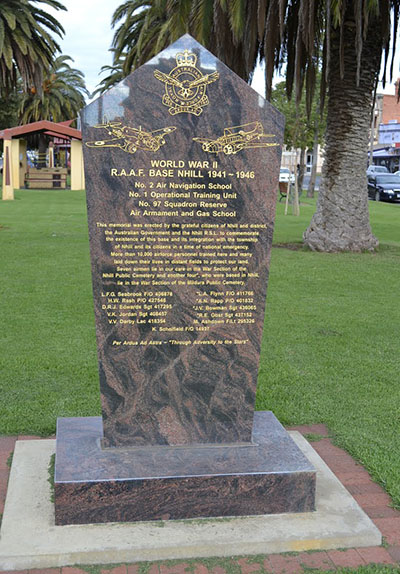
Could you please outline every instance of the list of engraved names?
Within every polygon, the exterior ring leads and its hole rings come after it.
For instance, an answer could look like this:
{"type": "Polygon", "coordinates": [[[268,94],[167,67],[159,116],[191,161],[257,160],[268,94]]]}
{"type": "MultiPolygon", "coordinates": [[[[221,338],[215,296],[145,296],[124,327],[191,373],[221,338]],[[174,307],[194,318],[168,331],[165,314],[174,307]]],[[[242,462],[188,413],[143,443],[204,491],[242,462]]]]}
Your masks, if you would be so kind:
{"type": "MultiPolygon", "coordinates": [[[[216,161],[151,160],[148,168],[111,168],[110,175],[128,183],[125,193],[127,210],[130,221],[96,221],[96,232],[109,253],[112,263],[102,274],[101,308],[110,325],[149,325],[153,334],[167,332],[171,334],[171,344],[193,344],[192,340],[177,336],[184,331],[189,332],[210,331],[216,325],[242,325],[255,323],[257,312],[254,291],[246,287],[249,279],[258,278],[258,274],[252,262],[253,248],[267,228],[266,223],[246,222],[238,216],[241,189],[255,176],[254,171],[228,172],[219,168],[216,161]],[[173,307],[174,289],[187,287],[194,293],[189,323],[183,326],[174,323],[173,307]]],[[[139,341],[125,340],[123,344],[138,345],[139,341]]],[[[234,340],[230,343],[243,344],[246,340],[234,340]]],[[[154,337],[152,344],[163,344],[154,337]]],[[[209,341],[215,344],[227,341],[209,341]]],[[[116,340],[113,344],[118,345],[122,342],[116,340]]]]}

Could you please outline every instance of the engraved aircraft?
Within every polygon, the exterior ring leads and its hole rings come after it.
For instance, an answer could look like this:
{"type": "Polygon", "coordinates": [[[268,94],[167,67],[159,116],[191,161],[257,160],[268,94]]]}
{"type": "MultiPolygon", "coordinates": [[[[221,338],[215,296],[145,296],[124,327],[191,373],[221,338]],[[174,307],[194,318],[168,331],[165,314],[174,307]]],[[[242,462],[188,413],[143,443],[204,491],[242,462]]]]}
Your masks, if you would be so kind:
{"type": "Polygon", "coordinates": [[[121,121],[107,121],[105,117],[103,124],[94,125],[95,128],[106,129],[112,138],[87,142],[86,145],[93,148],[108,147],[114,147],[119,148],[128,153],[134,154],[139,149],[155,152],[166,143],[164,137],[177,129],[173,126],[167,127],[153,131],[144,131],[141,126],[137,128],[122,125],[121,121]]]}
{"type": "Polygon", "coordinates": [[[262,138],[270,138],[275,136],[272,134],[265,134],[261,123],[257,121],[246,124],[224,128],[224,134],[217,139],[213,139],[198,137],[192,139],[202,144],[202,150],[211,153],[218,153],[222,152],[228,155],[235,154],[244,149],[253,148],[262,148],[278,146],[278,143],[262,141],[262,138]]]}

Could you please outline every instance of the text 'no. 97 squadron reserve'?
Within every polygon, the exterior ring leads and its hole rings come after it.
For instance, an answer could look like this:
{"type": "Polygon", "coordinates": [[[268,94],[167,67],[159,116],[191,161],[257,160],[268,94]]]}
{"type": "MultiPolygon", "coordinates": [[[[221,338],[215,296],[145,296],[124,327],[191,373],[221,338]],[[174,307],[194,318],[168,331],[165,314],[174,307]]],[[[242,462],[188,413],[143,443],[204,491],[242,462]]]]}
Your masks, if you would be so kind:
{"type": "Polygon", "coordinates": [[[180,217],[213,217],[234,218],[238,215],[233,203],[238,198],[237,191],[233,191],[234,182],[239,180],[254,179],[254,171],[241,171],[229,172],[219,169],[217,161],[151,160],[151,167],[145,168],[110,168],[111,177],[132,178],[133,189],[128,190],[128,197],[136,201],[130,212],[130,216],[140,216],[163,217],[167,216],[180,217]],[[169,181],[175,178],[179,181],[169,181]],[[186,177],[191,181],[184,181],[186,177]],[[144,177],[145,182],[141,181],[144,177]]]}

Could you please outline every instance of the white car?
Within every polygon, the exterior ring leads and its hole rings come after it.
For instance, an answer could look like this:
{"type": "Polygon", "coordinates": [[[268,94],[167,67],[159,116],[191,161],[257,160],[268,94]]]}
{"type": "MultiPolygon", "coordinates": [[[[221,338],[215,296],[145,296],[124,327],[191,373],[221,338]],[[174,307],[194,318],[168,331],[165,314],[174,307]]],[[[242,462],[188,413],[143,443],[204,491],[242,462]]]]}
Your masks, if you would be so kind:
{"type": "Polygon", "coordinates": [[[368,177],[368,175],[382,174],[385,173],[389,173],[389,172],[388,168],[384,166],[380,166],[372,164],[372,165],[369,166],[366,172],[368,177]]]}
{"type": "Polygon", "coordinates": [[[295,177],[293,173],[287,168],[280,168],[279,181],[281,183],[294,183],[295,181],[295,177]]]}

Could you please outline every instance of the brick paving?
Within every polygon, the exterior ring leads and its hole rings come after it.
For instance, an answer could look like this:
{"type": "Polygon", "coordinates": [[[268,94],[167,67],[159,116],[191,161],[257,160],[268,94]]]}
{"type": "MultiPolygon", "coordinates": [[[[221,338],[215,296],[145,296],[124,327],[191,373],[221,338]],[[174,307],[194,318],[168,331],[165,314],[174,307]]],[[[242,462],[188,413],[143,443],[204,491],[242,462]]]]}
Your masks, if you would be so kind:
{"type": "MultiPolygon", "coordinates": [[[[330,433],[324,424],[294,426],[291,430],[297,430],[305,435],[319,435],[323,437],[313,442],[312,446],[349,491],[380,530],[385,540],[385,546],[339,550],[277,554],[261,556],[168,561],[160,562],[87,567],[78,565],[55,568],[12,571],[0,571],[1,574],[191,574],[308,574],[310,570],[321,571],[333,571],[345,568],[355,569],[359,567],[373,564],[390,565],[398,572],[400,567],[400,512],[390,507],[391,499],[379,485],[372,481],[367,471],[347,453],[334,445],[328,437],[330,433]]],[[[9,468],[8,461],[17,438],[26,440],[39,438],[30,436],[0,437],[0,512],[3,512],[9,468]]]]}

